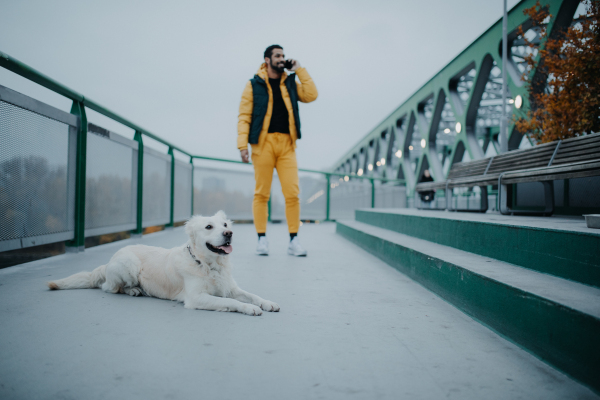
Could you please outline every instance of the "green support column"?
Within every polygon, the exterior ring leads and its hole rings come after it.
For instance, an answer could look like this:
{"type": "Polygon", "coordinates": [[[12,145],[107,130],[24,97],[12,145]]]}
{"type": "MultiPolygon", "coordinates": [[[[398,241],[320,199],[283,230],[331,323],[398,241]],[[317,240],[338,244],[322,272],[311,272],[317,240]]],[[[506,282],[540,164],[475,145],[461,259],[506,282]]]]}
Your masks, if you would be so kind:
{"type": "Polygon", "coordinates": [[[71,113],[79,117],[80,123],[77,136],[76,163],[75,192],[75,204],[74,239],[66,242],[67,251],[72,252],[79,252],[84,250],[85,246],[85,203],[86,181],[86,165],[87,143],[87,120],[85,108],[82,102],[77,101],[73,101],[71,113]]]}
{"type": "Polygon", "coordinates": [[[327,187],[326,192],[326,217],[325,221],[330,221],[330,192],[331,184],[330,179],[331,175],[330,174],[326,174],[327,187]]]}
{"type": "Polygon", "coordinates": [[[374,179],[370,179],[371,185],[371,208],[375,208],[375,186],[374,179]]]}
{"type": "Polygon", "coordinates": [[[193,157],[190,157],[190,163],[192,168],[191,171],[191,214],[193,217],[194,213],[194,172],[193,157]]]}
{"type": "Polygon", "coordinates": [[[167,227],[174,227],[174,201],[175,181],[174,183],[175,177],[175,159],[172,147],[169,147],[168,153],[171,157],[171,173],[170,196],[170,221],[167,227]]]}
{"type": "Polygon", "coordinates": [[[143,143],[142,132],[136,130],[135,134],[134,139],[138,144],[138,153],[137,176],[137,196],[136,219],[136,229],[132,231],[132,236],[141,236],[143,233],[142,223],[143,213],[143,165],[144,147],[143,143]]]}

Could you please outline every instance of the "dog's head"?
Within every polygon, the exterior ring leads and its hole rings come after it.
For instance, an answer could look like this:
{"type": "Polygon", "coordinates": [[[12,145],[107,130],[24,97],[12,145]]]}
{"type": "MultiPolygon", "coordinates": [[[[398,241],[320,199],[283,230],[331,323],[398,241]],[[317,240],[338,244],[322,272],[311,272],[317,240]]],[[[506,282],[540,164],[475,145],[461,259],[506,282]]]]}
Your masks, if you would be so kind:
{"type": "Polygon", "coordinates": [[[217,255],[229,255],[232,251],[232,232],[231,230],[232,222],[228,219],[223,211],[218,211],[215,215],[208,217],[198,215],[194,216],[186,222],[185,229],[186,232],[197,251],[209,255],[213,253],[217,255]]]}

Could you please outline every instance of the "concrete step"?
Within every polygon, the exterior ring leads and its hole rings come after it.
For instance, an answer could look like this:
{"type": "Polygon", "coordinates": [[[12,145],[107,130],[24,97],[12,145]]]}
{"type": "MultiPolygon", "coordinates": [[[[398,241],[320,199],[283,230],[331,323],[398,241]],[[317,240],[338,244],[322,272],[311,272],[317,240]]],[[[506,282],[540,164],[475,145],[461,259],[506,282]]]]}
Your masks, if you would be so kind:
{"type": "Polygon", "coordinates": [[[338,233],[389,264],[489,327],[508,338],[550,364],[589,386],[596,391],[600,391],[600,289],[554,276],[519,267],[499,260],[428,241],[356,221],[337,221],[338,233]]]}
{"type": "Polygon", "coordinates": [[[484,214],[458,213],[428,210],[398,209],[365,209],[356,211],[356,220],[365,223],[436,243],[499,260],[600,288],[600,230],[587,228],[584,219],[503,216],[499,214],[484,214]]]}

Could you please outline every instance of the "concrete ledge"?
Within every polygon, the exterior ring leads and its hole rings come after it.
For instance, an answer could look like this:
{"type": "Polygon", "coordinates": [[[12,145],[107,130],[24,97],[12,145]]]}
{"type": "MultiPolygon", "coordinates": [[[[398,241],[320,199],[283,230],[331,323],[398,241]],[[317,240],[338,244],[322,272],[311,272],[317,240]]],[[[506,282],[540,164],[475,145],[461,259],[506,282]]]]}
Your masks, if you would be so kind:
{"type": "MultiPolygon", "coordinates": [[[[549,296],[544,297],[510,284],[500,277],[493,277],[494,269],[501,270],[503,265],[488,269],[487,274],[484,268],[469,268],[464,265],[482,263],[483,257],[354,221],[337,222],[337,232],[445,299],[457,307],[528,350],[552,365],[571,375],[600,393],[600,343],[597,338],[600,327],[598,290],[581,285],[582,289],[589,290],[577,301],[567,301],[559,302],[549,296]],[[591,303],[591,308],[585,309],[585,303],[591,303]]],[[[511,268],[510,275],[514,275],[520,268],[490,260],[511,268]]],[[[546,276],[559,284],[560,279],[546,276]]],[[[571,282],[564,281],[568,285],[577,285],[571,282]]],[[[520,269],[529,274],[535,272],[520,269]]],[[[511,277],[518,282],[519,277],[511,277]]]]}
{"type": "Polygon", "coordinates": [[[600,287],[600,233],[586,227],[583,220],[532,217],[507,217],[499,215],[481,215],[477,216],[433,211],[391,210],[356,210],[356,220],[365,223],[436,243],[492,258],[590,285],[600,287]]]}

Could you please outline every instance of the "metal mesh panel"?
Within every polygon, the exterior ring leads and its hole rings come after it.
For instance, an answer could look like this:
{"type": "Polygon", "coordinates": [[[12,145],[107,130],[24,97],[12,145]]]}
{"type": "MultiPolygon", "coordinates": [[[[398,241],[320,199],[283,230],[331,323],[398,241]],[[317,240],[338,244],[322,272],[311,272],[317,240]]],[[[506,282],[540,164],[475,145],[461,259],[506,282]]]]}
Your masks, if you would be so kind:
{"type": "MultiPolygon", "coordinates": [[[[406,198],[406,203],[408,208],[417,208],[428,209],[426,208],[435,209],[446,209],[446,198],[443,196],[442,191],[436,191],[433,201],[428,202],[422,201],[418,193],[414,193],[409,197],[408,195],[406,198]]],[[[456,199],[452,196],[452,206],[454,206],[456,199]]]]}
{"type": "Polygon", "coordinates": [[[254,173],[242,171],[230,171],[226,170],[201,167],[195,167],[194,172],[194,214],[211,215],[222,209],[229,218],[240,220],[252,220],[252,204],[255,184],[254,173]]]}
{"type": "Polygon", "coordinates": [[[104,137],[88,132],[87,143],[86,188],[85,223],[85,235],[90,236],[126,230],[135,228],[136,223],[137,163],[137,150],[104,137]]]}
{"type": "Polygon", "coordinates": [[[347,182],[342,179],[335,181],[332,179],[330,194],[330,219],[354,219],[354,210],[361,208],[371,208],[371,185],[369,181],[363,180],[349,181],[347,182]]]}
{"type": "MultiPolygon", "coordinates": [[[[480,191],[469,191],[468,188],[452,188],[452,194],[449,203],[451,209],[472,210],[479,210],[481,202],[480,191]]],[[[447,205],[447,201],[443,190],[437,190],[433,201],[428,203],[421,201],[418,193],[406,198],[407,206],[409,208],[420,208],[445,209],[447,205]]],[[[497,211],[497,194],[488,189],[488,211],[497,211]]]]}
{"type": "Polygon", "coordinates": [[[516,204],[520,207],[544,207],[544,195],[543,184],[539,182],[529,182],[527,183],[518,184],[516,190],[516,204]]]}
{"type": "MultiPolygon", "coordinates": [[[[450,205],[452,209],[467,210],[476,210],[480,208],[481,200],[481,189],[476,186],[470,188],[464,187],[454,188],[451,190],[452,196],[450,200],[450,205]]],[[[437,194],[433,203],[437,206],[446,206],[445,198],[437,194]]],[[[492,201],[492,197],[488,196],[488,209],[492,210],[492,201]]],[[[493,200],[495,203],[495,197],[494,195],[493,200]]]]}
{"type": "Polygon", "coordinates": [[[402,186],[383,185],[376,182],[375,199],[375,208],[402,208],[406,207],[406,188],[402,186]]]}
{"type": "Polygon", "coordinates": [[[171,162],[170,157],[161,154],[144,147],[143,186],[142,226],[145,227],[170,223],[170,197],[171,189],[170,185],[171,175],[171,162]]]}
{"type": "Polygon", "coordinates": [[[572,207],[589,208],[600,208],[600,177],[596,176],[595,177],[579,178],[568,180],[567,194],[562,197],[568,197],[568,205],[572,207]]]}
{"type": "MultiPolygon", "coordinates": [[[[322,220],[326,218],[326,198],[327,182],[325,176],[314,174],[300,173],[299,177],[301,214],[300,218],[304,220],[322,220]]],[[[285,220],[285,201],[278,175],[274,172],[271,190],[271,220],[285,220]]]]}
{"type": "Polygon", "coordinates": [[[192,164],[186,163],[176,160],[175,165],[174,211],[174,222],[186,220],[191,216],[191,206],[192,184],[192,164]]]}
{"type": "MultiPolygon", "coordinates": [[[[584,213],[595,213],[600,207],[600,176],[592,177],[578,178],[566,180],[558,180],[554,181],[554,194],[556,210],[555,214],[567,214],[580,215],[584,213]]],[[[530,183],[520,183],[516,185],[516,202],[515,207],[520,208],[535,208],[544,207],[544,193],[542,184],[538,182],[532,182],[530,183]]]]}
{"type": "Polygon", "coordinates": [[[0,250],[14,249],[42,243],[34,241],[24,242],[20,239],[53,234],[56,241],[73,238],[73,228],[74,180],[69,176],[70,138],[73,134],[67,124],[57,121],[0,100],[0,250]]]}

